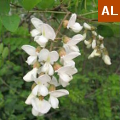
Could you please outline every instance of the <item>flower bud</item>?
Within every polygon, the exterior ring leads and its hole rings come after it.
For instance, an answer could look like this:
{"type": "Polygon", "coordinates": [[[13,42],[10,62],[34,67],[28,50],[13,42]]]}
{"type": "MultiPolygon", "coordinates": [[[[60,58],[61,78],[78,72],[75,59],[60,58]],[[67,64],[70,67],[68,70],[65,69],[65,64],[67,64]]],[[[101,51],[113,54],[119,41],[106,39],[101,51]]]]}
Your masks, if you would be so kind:
{"type": "Polygon", "coordinates": [[[58,53],[59,53],[60,58],[61,57],[66,55],[65,49],[63,48],[61,48],[58,53]]]}
{"type": "Polygon", "coordinates": [[[60,64],[56,63],[53,65],[53,67],[55,71],[62,67],[60,64]]]}
{"type": "Polygon", "coordinates": [[[64,43],[66,43],[71,39],[69,37],[65,36],[64,35],[62,39],[64,43]]]}
{"type": "Polygon", "coordinates": [[[36,49],[36,52],[40,53],[39,52],[41,51],[41,47],[39,45],[36,49]]]}
{"type": "Polygon", "coordinates": [[[97,40],[93,39],[92,46],[93,50],[96,46],[96,41],[97,40]]]}
{"type": "Polygon", "coordinates": [[[64,20],[63,23],[63,27],[66,28],[67,28],[68,22],[68,20],[64,20]]]}
{"type": "Polygon", "coordinates": [[[53,85],[50,85],[49,89],[50,93],[51,91],[55,91],[56,89],[57,88],[53,85]]]}
{"type": "Polygon", "coordinates": [[[96,37],[97,35],[98,34],[94,31],[92,31],[93,36],[96,37]]]}
{"type": "Polygon", "coordinates": [[[83,25],[86,30],[91,30],[91,26],[89,24],[85,23],[83,25]]]}
{"type": "Polygon", "coordinates": [[[109,56],[107,55],[103,55],[103,58],[102,58],[105,63],[105,64],[110,65],[111,65],[111,60],[109,56]]]}
{"type": "Polygon", "coordinates": [[[105,38],[103,36],[99,35],[98,36],[99,40],[103,40],[105,38]]]}
{"type": "Polygon", "coordinates": [[[36,61],[33,66],[33,68],[39,68],[40,67],[40,63],[37,61],[36,61]]]}

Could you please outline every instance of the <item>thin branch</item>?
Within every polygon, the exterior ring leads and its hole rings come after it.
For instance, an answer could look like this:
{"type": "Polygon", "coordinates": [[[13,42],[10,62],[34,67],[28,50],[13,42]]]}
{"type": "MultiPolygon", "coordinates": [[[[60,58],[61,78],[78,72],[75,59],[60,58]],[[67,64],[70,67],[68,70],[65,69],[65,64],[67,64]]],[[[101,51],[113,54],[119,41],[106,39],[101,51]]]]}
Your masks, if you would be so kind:
{"type": "MultiPolygon", "coordinates": [[[[67,19],[67,18],[70,13],[71,12],[68,12],[63,19],[60,24],[56,32],[56,38],[62,26],[64,20],[67,19]]],[[[50,46],[50,52],[52,50],[54,43],[53,41],[50,46]]]]}

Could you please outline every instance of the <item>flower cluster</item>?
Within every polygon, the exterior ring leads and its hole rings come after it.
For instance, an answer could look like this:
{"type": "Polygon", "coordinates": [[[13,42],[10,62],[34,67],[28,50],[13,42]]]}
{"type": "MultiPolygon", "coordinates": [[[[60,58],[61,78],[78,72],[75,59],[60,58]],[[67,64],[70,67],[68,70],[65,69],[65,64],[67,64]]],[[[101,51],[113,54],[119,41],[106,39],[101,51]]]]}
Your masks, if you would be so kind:
{"type": "MultiPolygon", "coordinates": [[[[69,92],[65,89],[58,89],[58,85],[60,87],[59,88],[68,86],[73,77],[73,75],[77,73],[77,70],[75,66],[74,58],[75,58],[81,55],[79,49],[77,45],[79,42],[84,41],[88,48],[92,46],[94,50],[94,52],[88,57],[91,58],[95,56],[100,56],[101,52],[103,52],[103,59],[107,64],[109,59],[108,54],[106,59],[106,53],[107,53],[102,41],[103,41],[103,37],[99,35],[99,38],[97,42],[97,33],[94,31],[92,31],[94,40],[89,41],[83,40],[86,38],[86,31],[83,35],[79,34],[74,35],[73,37],[63,36],[61,41],[62,45],[58,50],[54,50],[54,51],[48,49],[49,47],[48,42],[54,42],[56,39],[56,35],[54,29],[49,25],[34,17],[34,18],[31,19],[32,24],[36,28],[31,31],[32,38],[33,37],[35,42],[38,44],[38,47],[36,48],[32,46],[28,45],[23,45],[22,48],[29,56],[26,61],[28,64],[33,66],[33,69],[26,74],[23,78],[26,82],[34,82],[31,88],[33,90],[32,91],[25,102],[26,104],[31,105],[32,105],[32,114],[35,116],[40,116],[46,114],[51,108],[55,109],[59,107],[59,102],[58,98],[69,94],[69,92]],[[99,45],[98,47],[98,42],[99,40],[99,45]]],[[[65,20],[63,23],[64,28],[70,29],[74,32],[76,33],[80,32],[83,28],[77,21],[76,23],[76,14],[72,14],[72,15],[69,20],[65,20]]],[[[86,30],[92,30],[93,28],[88,25],[89,24],[84,23],[84,27],[86,30]]]]}
{"type": "Polygon", "coordinates": [[[95,28],[91,26],[86,23],[83,24],[85,30],[85,34],[88,32],[86,31],[91,31],[92,35],[92,38],[88,40],[84,40],[84,42],[87,47],[87,48],[91,48],[92,46],[93,52],[89,55],[88,59],[89,59],[93,58],[97,56],[98,57],[102,57],[103,60],[105,64],[110,65],[111,65],[111,60],[108,53],[107,49],[105,48],[103,40],[104,40],[104,37],[100,35],[99,36],[95,30],[94,32],[95,28]]]}

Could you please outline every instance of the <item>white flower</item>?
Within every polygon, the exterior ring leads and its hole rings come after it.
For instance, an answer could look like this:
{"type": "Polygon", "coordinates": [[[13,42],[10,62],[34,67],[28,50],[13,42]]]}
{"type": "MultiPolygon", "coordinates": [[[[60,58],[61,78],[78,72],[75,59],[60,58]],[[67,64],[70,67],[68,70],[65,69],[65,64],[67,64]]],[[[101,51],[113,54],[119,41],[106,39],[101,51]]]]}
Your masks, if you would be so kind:
{"type": "Polygon", "coordinates": [[[53,69],[52,64],[59,59],[59,56],[57,52],[56,51],[52,51],[50,52],[46,49],[42,49],[39,54],[39,61],[42,62],[40,61],[45,61],[45,64],[42,66],[41,71],[42,72],[44,72],[50,75],[53,75],[54,74],[54,70],[53,69]]]}
{"type": "Polygon", "coordinates": [[[73,31],[77,33],[81,31],[83,27],[77,22],[76,21],[77,15],[76,14],[72,14],[72,15],[69,21],[68,22],[67,29],[71,28],[73,31]]]}
{"type": "Polygon", "coordinates": [[[55,109],[58,108],[59,102],[58,97],[61,97],[69,94],[69,92],[68,91],[64,89],[59,89],[61,90],[55,90],[51,92],[49,92],[50,96],[49,101],[51,105],[51,107],[55,109]]]}
{"type": "Polygon", "coordinates": [[[44,115],[44,114],[37,111],[33,108],[32,109],[32,114],[35,116],[40,116],[44,115]]]}
{"type": "Polygon", "coordinates": [[[35,81],[32,79],[37,77],[37,73],[38,69],[36,68],[34,68],[26,74],[23,78],[23,79],[28,82],[35,81]]]}
{"type": "Polygon", "coordinates": [[[88,59],[90,59],[96,56],[100,57],[101,55],[98,51],[97,53],[97,49],[94,49],[92,53],[89,55],[88,59]]]}
{"type": "Polygon", "coordinates": [[[74,68],[75,64],[75,61],[74,63],[73,59],[79,56],[80,55],[82,55],[78,52],[70,52],[72,53],[68,53],[67,55],[61,57],[61,60],[60,60],[63,65],[73,66],[74,68]]]}
{"type": "Polygon", "coordinates": [[[37,85],[33,88],[32,93],[32,94],[38,96],[36,95],[40,95],[44,96],[48,95],[48,88],[46,87],[48,82],[50,82],[51,78],[46,74],[42,75],[35,79],[34,80],[36,84],[37,85]]]}
{"type": "Polygon", "coordinates": [[[77,69],[70,66],[64,66],[55,71],[58,73],[59,77],[59,81],[62,86],[65,87],[70,83],[68,82],[72,80],[72,75],[76,73],[77,73],[77,69]]]}
{"type": "Polygon", "coordinates": [[[58,87],[60,85],[57,80],[55,76],[54,75],[49,83],[50,84],[56,86],[54,87],[58,87]]]}
{"type": "Polygon", "coordinates": [[[33,37],[34,37],[41,34],[42,32],[42,26],[41,28],[42,24],[44,24],[42,21],[37,18],[36,19],[35,17],[31,19],[32,24],[34,25],[35,29],[34,29],[30,32],[32,36],[33,37]]]}
{"type": "Polygon", "coordinates": [[[91,40],[87,41],[88,40],[84,40],[84,42],[88,49],[89,48],[92,46],[92,44],[91,40]]]}
{"type": "Polygon", "coordinates": [[[98,36],[99,40],[103,40],[105,38],[103,36],[99,35],[98,36]]]}
{"type": "Polygon", "coordinates": [[[54,40],[56,36],[54,31],[52,27],[50,25],[46,24],[42,24],[41,27],[41,31],[42,35],[38,36],[37,35],[34,39],[41,47],[45,47],[47,42],[48,42],[49,38],[50,40],[54,40]]]}
{"type": "Polygon", "coordinates": [[[50,103],[47,101],[43,99],[44,100],[39,100],[39,99],[35,97],[36,98],[33,98],[31,102],[33,107],[34,112],[33,110],[34,115],[37,115],[37,112],[39,114],[40,112],[40,115],[43,114],[47,113],[50,109],[51,107],[50,103]]]}
{"type": "Polygon", "coordinates": [[[83,35],[79,34],[78,34],[74,36],[65,44],[63,46],[65,49],[67,53],[72,52],[79,52],[79,48],[75,45],[77,44],[84,39],[83,35]]]}
{"type": "Polygon", "coordinates": [[[86,30],[91,30],[91,26],[86,23],[83,24],[83,25],[86,30]]]}
{"type": "Polygon", "coordinates": [[[92,34],[95,36],[97,36],[97,33],[94,31],[92,31],[92,34]]]}
{"type": "Polygon", "coordinates": [[[102,58],[105,63],[105,64],[110,65],[111,65],[111,60],[109,56],[107,55],[103,55],[103,57],[102,58]]]}
{"type": "Polygon", "coordinates": [[[29,105],[31,104],[31,100],[36,97],[35,95],[31,93],[26,100],[25,103],[29,105]]]}
{"type": "Polygon", "coordinates": [[[101,49],[105,48],[103,42],[100,46],[101,49]]]}
{"type": "Polygon", "coordinates": [[[92,45],[93,50],[96,46],[96,41],[97,40],[93,39],[92,44],[92,45]]]}
{"type": "Polygon", "coordinates": [[[36,52],[36,48],[32,46],[28,45],[23,45],[21,48],[29,55],[30,55],[27,59],[27,61],[25,61],[29,64],[27,65],[33,65],[37,60],[37,54],[39,53],[36,52]]]}

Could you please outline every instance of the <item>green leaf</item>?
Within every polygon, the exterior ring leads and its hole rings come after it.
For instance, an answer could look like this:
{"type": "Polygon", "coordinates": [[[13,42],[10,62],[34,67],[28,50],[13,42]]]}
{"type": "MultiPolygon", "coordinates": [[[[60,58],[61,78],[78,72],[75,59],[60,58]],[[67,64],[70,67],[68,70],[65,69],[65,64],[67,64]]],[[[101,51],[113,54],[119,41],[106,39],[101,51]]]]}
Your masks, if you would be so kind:
{"type": "Polygon", "coordinates": [[[9,52],[9,51],[8,47],[5,47],[2,54],[3,59],[4,59],[8,56],[9,52]]]}
{"type": "Polygon", "coordinates": [[[97,28],[97,30],[98,34],[99,34],[105,37],[112,37],[114,34],[113,30],[108,26],[106,25],[99,25],[97,28]]]}
{"type": "MultiPolygon", "coordinates": [[[[19,2],[26,10],[30,10],[36,6],[41,0],[19,0],[19,2]]],[[[48,2],[48,1],[47,0],[47,2],[48,2]]]]}
{"type": "Polygon", "coordinates": [[[10,2],[9,0],[0,0],[0,12],[1,16],[3,14],[8,14],[8,13],[10,9],[10,4],[9,6],[10,2]]]}
{"type": "Polygon", "coordinates": [[[5,28],[10,31],[13,32],[15,32],[17,29],[19,25],[20,19],[18,15],[13,15],[11,16],[1,16],[1,21],[5,28]]]}
{"type": "Polygon", "coordinates": [[[0,46],[0,55],[2,53],[3,49],[3,43],[1,43],[0,46]]]}
{"type": "Polygon", "coordinates": [[[40,0],[42,1],[37,5],[38,8],[43,10],[51,8],[54,6],[55,0],[49,0],[49,2],[44,0],[40,0]]]}

